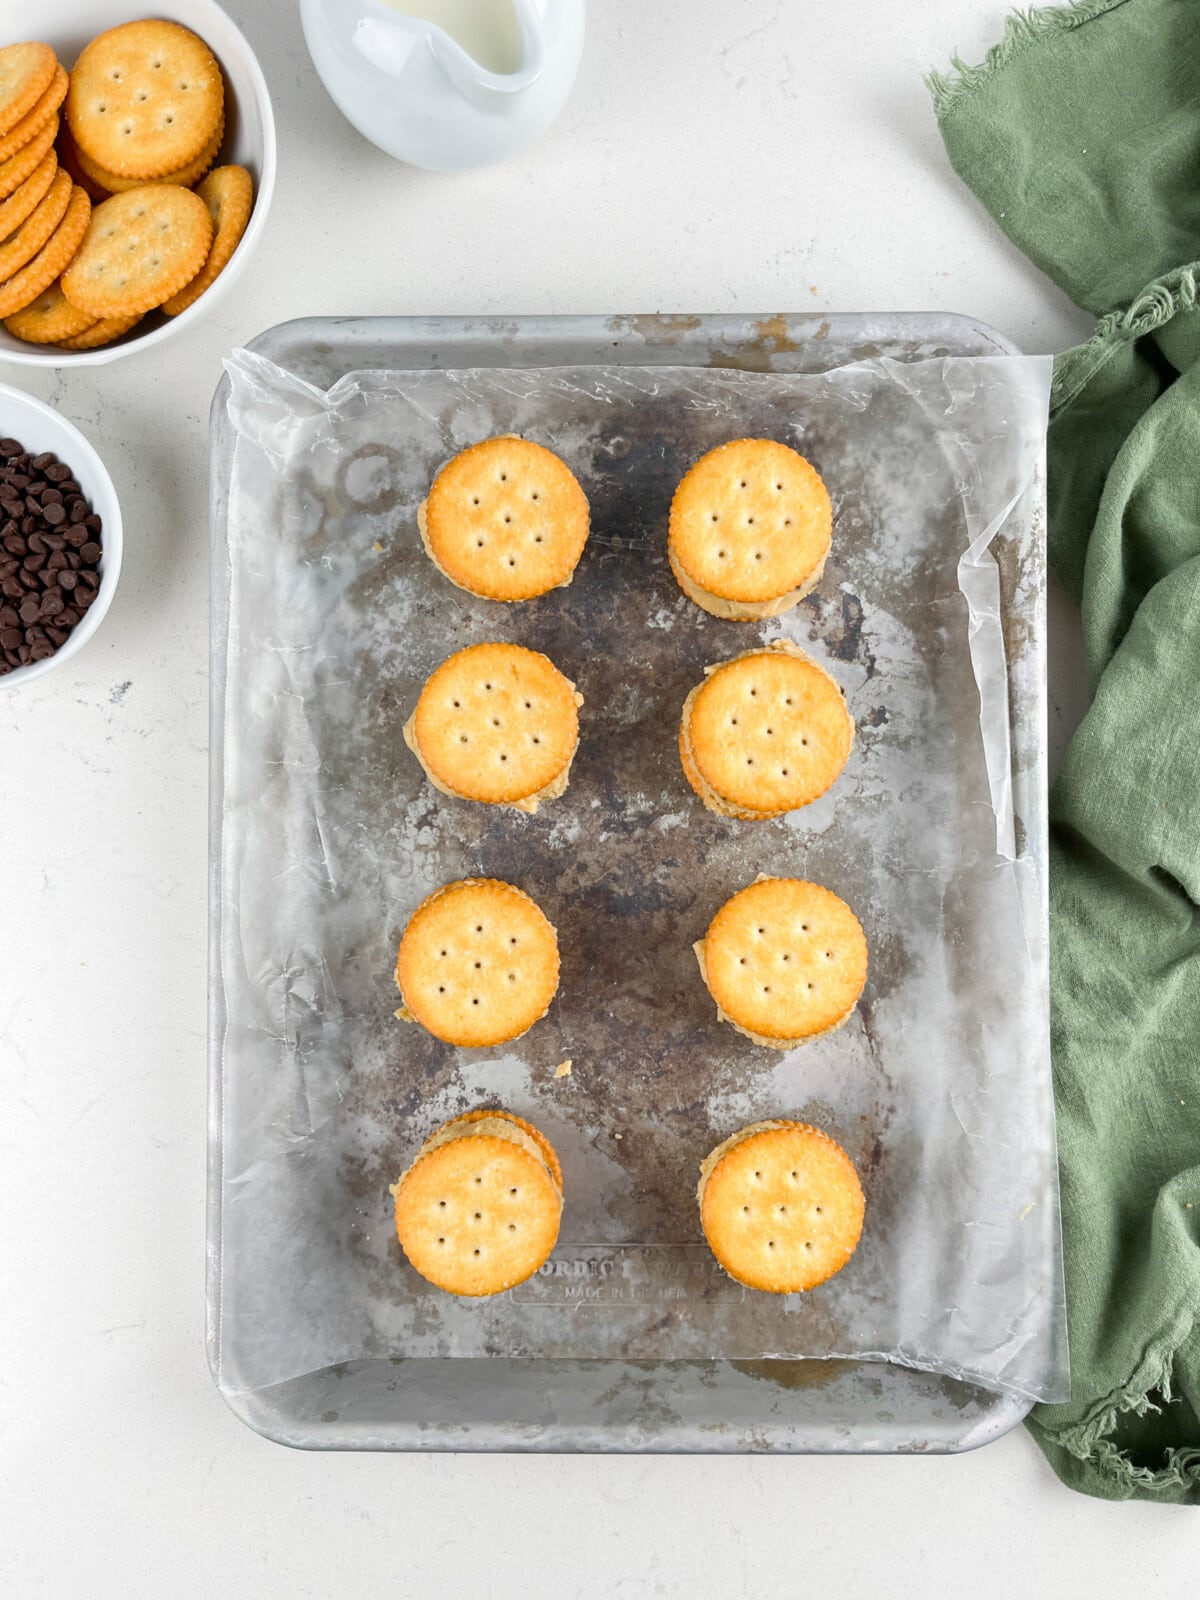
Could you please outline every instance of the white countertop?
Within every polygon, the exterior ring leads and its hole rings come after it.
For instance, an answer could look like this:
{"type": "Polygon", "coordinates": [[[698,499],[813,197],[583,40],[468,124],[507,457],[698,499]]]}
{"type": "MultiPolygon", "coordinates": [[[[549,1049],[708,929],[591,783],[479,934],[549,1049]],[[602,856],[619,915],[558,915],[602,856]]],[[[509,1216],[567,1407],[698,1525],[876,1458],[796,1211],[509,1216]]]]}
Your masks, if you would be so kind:
{"type": "MultiPolygon", "coordinates": [[[[112,613],[79,660],[0,703],[0,1466],[0,1591],[12,1600],[468,1594],[491,1597],[829,1594],[990,1596],[1181,1593],[1196,1574],[1196,1522],[1172,1509],[1106,1506],[1062,1489],[1023,1429],[967,1458],[896,1459],[351,1457],[293,1454],[254,1437],[227,1411],[211,1383],[203,1352],[207,713],[207,412],[224,352],[274,322],[309,313],[946,309],[972,312],[1035,352],[1074,343],[1089,325],[1008,243],[948,170],[919,74],[957,46],[971,60],[999,33],[1005,6],[992,0],[654,0],[593,5],[583,73],[566,113],[542,144],[506,167],[450,180],[402,168],[362,142],[323,95],[288,0],[229,0],[261,59],[275,100],[282,154],[274,212],[258,259],[210,320],[159,353],[62,375],[3,366],[0,376],[57,404],[89,435],[113,473],[126,515],[127,561],[112,613]]],[[[1054,690],[1059,705],[1078,704],[1080,678],[1061,622],[1054,690]]]]}

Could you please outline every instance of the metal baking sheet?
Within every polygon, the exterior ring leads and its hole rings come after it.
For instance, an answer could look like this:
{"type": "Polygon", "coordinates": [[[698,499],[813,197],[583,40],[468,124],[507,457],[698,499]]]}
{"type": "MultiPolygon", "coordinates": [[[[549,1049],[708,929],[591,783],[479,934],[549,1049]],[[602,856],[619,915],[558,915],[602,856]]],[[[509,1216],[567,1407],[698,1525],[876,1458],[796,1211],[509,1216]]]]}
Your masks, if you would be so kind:
{"type": "MultiPolygon", "coordinates": [[[[332,627],[315,654],[350,666],[344,684],[291,666],[275,686],[296,701],[322,770],[315,847],[289,819],[289,782],[276,787],[286,867],[320,866],[344,899],[317,941],[279,946],[273,918],[256,913],[247,846],[272,885],[271,841],[214,817],[228,845],[213,890],[265,1001],[257,1030],[215,950],[214,1063],[222,1130],[214,1220],[214,1356],[222,1385],[248,1417],[286,1392],[291,1407],[337,1372],[366,1395],[378,1362],[432,1382],[446,1360],[469,1388],[499,1381],[513,1354],[573,1381],[561,1415],[489,1429],[464,1411],[444,1419],[462,1443],[732,1448],[719,1404],[689,1412],[679,1389],[694,1365],[698,1399],[716,1384],[775,1384],[767,1414],[789,1414],[788,1394],[807,1400],[770,1442],[789,1448],[835,1448],[820,1413],[859,1385],[950,1395],[892,1365],[779,1359],[850,1350],[968,1372],[984,1331],[941,1328],[940,1292],[956,1300],[943,1213],[996,1232],[985,1203],[1028,1194],[1034,1220],[988,1258],[989,1235],[963,1233],[1000,1296],[956,1311],[985,1324],[1032,1295],[1035,1313],[1005,1329],[1011,1349],[986,1375],[1020,1388],[1054,1362],[1053,1200],[1048,1190],[1043,993],[1027,980],[1016,1007],[1004,995],[1005,949],[1027,924],[1042,962],[1040,742],[1026,715],[1040,697],[1042,567],[1027,496],[989,528],[946,529],[968,559],[947,577],[932,558],[940,540],[899,513],[922,496],[879,493],[892,522],[873,515],[868,489],[903,474],[969,474],[976,454],[922,453],[921,399],[894,382],[841,383],[844,415],[810,406],[808,451],[832,472],[846,569],[768,636],[787,633],[830,660],[860,725],[859,751],[837,793],[781,827],[732,828],[698,808],[670,757],[677,706],[706,663],[745,645],[747,632],[700,617],[663,573],[655,511],[697,449],[739,430],[776,433],[788,424],[788,384],[736,377],[737,370],[823,370],[881,354],[903,361],[995,345],[965,324],[890,329],[776,318],[734,327],[726,319],[655,319],[495,330],[448,324],[421,361],[422,328],[401,323],[273,329],[258,350],[323,390],[350,369],[494,368],[498,374],[363,379],[337,437],[318,436],[287,509],[317,590],[295,579],[296,632],[274,643],[307,654],[314,615],[332,627]],[[567,457],[586,455],[594,513],[593,557],[569,590],[538,604],[531,630],[498,632],[543,647],[579,681],[594,715],[567,799],[524,828],[473,807],[432,806],[392,737],[424,674],[452,646],[497,632],[495,612],[441,586],[411,539],[407,501],[455,435],[537,426],[539,413],[567,457]],[[399,1263],[379,1200],[426,1127],[468,1105],[499,1101],[533,1117],[554,1139],[574,1180],[560,1249],[543,1275],[481,1310],[435,1296],[399,1263]],[[696,1235],[691,1195],[698,1156],[740,1122],[782,1111],[807,1115],[838,1134],[865,1173],[875,1226],[833,1294],[781,1301],[743,1291],[717,1273],[696,1235]],[[777,1064],[714,1022],[687,948],[718,904],[755,870],[807,872],[859,905],[873,940],[872,983],[851,1029],[777,1064]],[[434,883],[467,871],[508,876],[532,889],[564,933],[564,992],[550,1019],[507,1053],[453,1053],[389,1020],[387,955],[409,910],[434,883]],[[596,1360],[674,1394],[661,1431],[570,1421],[596,1360]],[[948,1107],[921,1101],[918,1064],[948,1041],[966,1055],[948,1107]],[[933,1184],[913,1136],[941,1116],[962,1128],[933,1184]],[[838,493],[837,455],[855,421],[880,443],[852,461],[858,492],[838,493]],[[963,594],[982,584],[972,622],[999,596],[993,656],[968,636],[963,594]],[[1022,1066],[1005,1084],[973,1068],[1007,1043],[1022,1066]],[[690,357],[708,373],[647,381],[642,369],[690,357]],[[380,619],[366,649],[351,650],[345,614],[380,619]],[[306,1132],[295,1133],[284,1098],[302,1084],[306,1132]],[[282,1126],[290,1142],[276,1182],[266,1177],[282,1126]],[[945,931],[931,970],[920,949],[927,928],[945,931]],[[934,1262],[911,1247],[916,1236],[939,1243],[934,1262]],[[552,1077],[562,1055],[577,1061],[571,1080],[552,1077]]],[[[223,746],[218,793],[253,784],[259,819],[272,827],[271,762],[254,769],[255,684],[236,614],[258,578],[292,580],[235,545],[234,673],[225,679],[231,570],[215,561],[214,753],[223,746]]],[[[395,1415],[370,1419],[380,1446],[451,1441],[417,1418],[410,1396],[395,1415]]],[[[341,1404],[298,1443],[358,1444],[341,1404]]],[[[218,395],[215,531],[225,539],[228,480],[218,395]]],[[[291,881],[270,892],[285,925],[307,915],[291,881]]],[[[859,1447],[904,1447],[913,1437],[873,1440],[867,1417],[859,1447]]],[[[978,1395],[984,1432],[1005,1406],[978,1395]]],[[[298,749],[279,716],[282,770],[298,749]]]]}

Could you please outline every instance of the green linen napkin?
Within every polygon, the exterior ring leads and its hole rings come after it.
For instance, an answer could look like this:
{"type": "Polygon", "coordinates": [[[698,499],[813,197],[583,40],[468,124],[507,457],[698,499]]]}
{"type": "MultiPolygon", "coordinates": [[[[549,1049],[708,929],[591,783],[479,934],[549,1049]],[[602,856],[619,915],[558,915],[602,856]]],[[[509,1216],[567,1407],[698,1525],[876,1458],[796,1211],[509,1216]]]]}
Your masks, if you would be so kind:
{"type": "Polygon", "coordinates": [[[1048,446],[1049,543],[1052,566],[1082,608],[1093,699],[1051,794],[1051,997],[1072,1383],[1070,1402],[1036,1407],[1029,1427],[1063,1481],[1096,1496],[1200,1504],[1200,306],[1200,4],[1191,0],[1087,0],[1072,7],[1015,15],[983,65],[930,76],[936,111],[951,163],[1017,245],[1099,323],[1094,337],[1056,362],[1048,446]]]}

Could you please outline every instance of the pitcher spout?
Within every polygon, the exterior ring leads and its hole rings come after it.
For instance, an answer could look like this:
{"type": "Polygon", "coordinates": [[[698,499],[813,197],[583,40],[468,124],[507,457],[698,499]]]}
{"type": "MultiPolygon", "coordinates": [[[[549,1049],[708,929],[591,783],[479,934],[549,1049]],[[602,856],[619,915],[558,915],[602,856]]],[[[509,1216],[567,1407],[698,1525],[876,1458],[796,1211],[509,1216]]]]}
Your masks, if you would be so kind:
{"type": "Polygon", "coordinates": [[[522,94],[539,81],[544,69],[547,39],[553,39],[562,0],[472,0],[481,11],[503,6],[508,8],[518,47],[517,60],[510,70],[498,70],[469,49],[475,34],[483,35],[481,27],[469,28],[471,0],[459,0],[458,8],[431,0],[367,0],[369,10],[359,18],[352,36],[355,48],[375,67],[398,79],[425,54],[431,56],[460,94],[477,104],[522,94]],[[447,25],[457,20],[460,25],[455,32],[447,25]]]}

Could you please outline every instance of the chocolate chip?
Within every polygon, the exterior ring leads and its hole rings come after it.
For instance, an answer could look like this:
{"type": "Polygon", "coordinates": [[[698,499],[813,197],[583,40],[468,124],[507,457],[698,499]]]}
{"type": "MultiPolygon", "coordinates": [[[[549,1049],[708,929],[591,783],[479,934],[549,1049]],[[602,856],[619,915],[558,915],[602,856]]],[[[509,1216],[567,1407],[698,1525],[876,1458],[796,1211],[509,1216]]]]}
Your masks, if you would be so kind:
{"type": "Polygon", "coordinates": [[[101,518],[90,508],[68,465],[48,451],[30,456],[15,438],[0,439],[0,598],[0,672],[7,673],[31,660],[47,660],[65,641],[97,597],[102,583],[97,568],[103,557],[101,518]]]}

